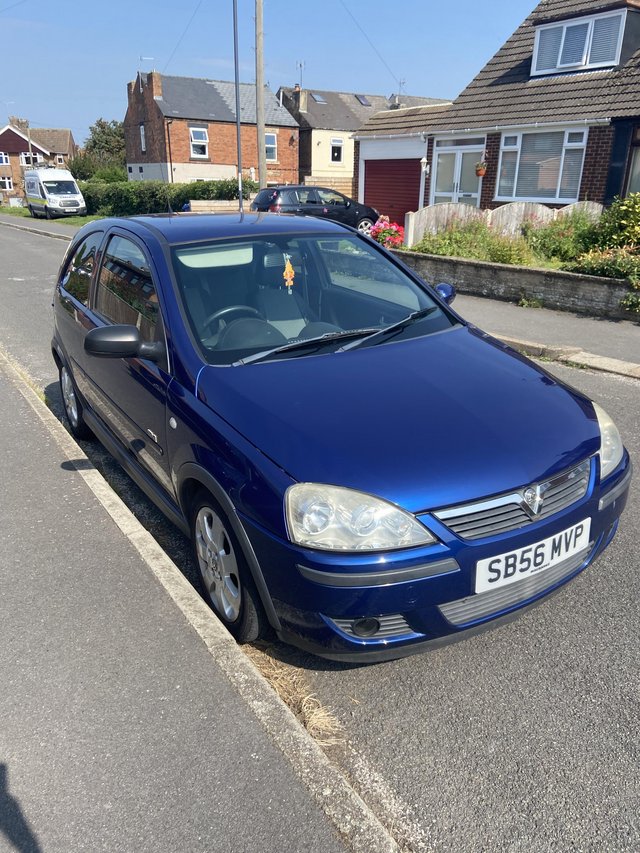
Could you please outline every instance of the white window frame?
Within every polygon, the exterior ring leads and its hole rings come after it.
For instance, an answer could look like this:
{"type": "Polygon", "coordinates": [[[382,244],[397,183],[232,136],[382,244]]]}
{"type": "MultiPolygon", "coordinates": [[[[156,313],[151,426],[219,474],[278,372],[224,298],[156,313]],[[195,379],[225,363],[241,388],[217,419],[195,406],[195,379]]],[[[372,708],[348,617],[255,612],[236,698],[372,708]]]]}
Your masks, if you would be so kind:
{"type": "Polygon", "coordinates": [[[619,64],[621,50],[625,29],[627,14],[626,10],[617,10],[611,12],[589,16],[583,16],[540,26],[536,28],[533,56],[530,75],[538,76],[574,70],[585,70],[615,66],[619,64]],[[615,56],[614,60],[601,62],[589,62],[592,43],[594,24],[597,20],[619,17],[621,20],[615,56]],[[561,64],[562,55],[567,29],[580,24],[588,24],[588,28],[582,62],[561,64]],[[541,32],[556,28],[562,28],[562,34],[556,66],[548,68],[537,70],[538,55],[541,32]]]}
{"type": "Polygon", "coordinates": [[[208,137],[208,128],[201,126],[189,127],[190,141],[190,157],[193,159],[208,159],[209,156],[208,151],[209,138],[208,137]],[[194,152],[194,146],[205,145],[205,152],[202,154],[194,152]],[[203,139],[194,138],[194,131],[197,133],[203,133],[203,139]]]}
{"type": "Polygon", "coordinates": [[[14,187],[13,186],[13,181],[11,176],[0,176],[0,192],[5,192],[13,191],[14,187]],[[5,184],[3,187],[3,183],[5,184]]]}
{"type": "Polygon", "coordinates": [[[330,138],[331,158],[331,164],[343,164],[344,144],[343,138],[330,138]],[[340,159],[336,160],[333,159],[333,148],[340,148],[340,159]]]}
{"type": "Polygon", "coordinates": [[[271,132],[265,132],[265,146],[266,162],[277,162],[278,158],[277,143],[277,133],[271,132]],[[269,149],[273,149],[273,156],[269,157],[269,149]],[[273,141],[271,144],[269,141],[270,137],[273,141]]]}
{"type": "Polygon", "coordinates": [[[60,154],[56,154],[56,163],[59,165],[64,165],[64,155],[60,154]]]}
{"type": "Polygon", "coordinates": [[[511,131],[503,133],[501,137],[500,155],[494,200],[508,202],[536,202],[546,204],[570,204],[578,201],[585,161],[588,141],[588,127],[544,127],[533,131],[511,131]],[[563,131],[565,135],[559,167],[556,193],[559,189],[564,167],[565,154],[567,150],[583,149],[583,156],[578,185],[578,191],[576,197],[562,197],[557,195],[553,197],[517,196],[516,191],[520,167],[522,140],[523,136],[554,132],[563,131]],[[503,153],[517,151],[516,165],[514,177],[513,194],[509,196],[499,194],[500,177],[502,169],[503,153]],[[569,142],[570,135],[582,133],[582,140],[569,142]],[[514,140],[510,143],[505,143],[505,140],[514,140]]]}
{"type": "Polygon", "coordinates": [[[20,153],[20,164],[24,166],[31,167],[44,162],[44,158],[42,154],[38,152],[33,152],[31,159],[31,162],[29,162],[29,151],[24,151],[20,153]]]}
{"type": "Polygon", "coordinates": [[[145,128],[143,122],[139,126],[140,140],[141,152],[146,154],[146,141],[145,128]]]}
{"type": "Polygon", "coordinates": [[[10,165],[10,163],[9,154],[5,152],[0,151],[0,165],[10,165]]]}

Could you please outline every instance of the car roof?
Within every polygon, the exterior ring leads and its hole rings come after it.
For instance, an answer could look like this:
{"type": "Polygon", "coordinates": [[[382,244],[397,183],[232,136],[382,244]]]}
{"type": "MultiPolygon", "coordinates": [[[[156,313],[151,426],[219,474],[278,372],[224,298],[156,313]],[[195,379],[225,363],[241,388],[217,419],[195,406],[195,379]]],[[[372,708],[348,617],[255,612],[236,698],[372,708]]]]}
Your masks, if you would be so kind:
{"type": "Polygon", "coordinates": [[[260,190],[260,192],[292,190],[306,189],[307,190],[326,190],[340,192],[340,191],[331,189],[331,188],[321,185],[297,184],[298,185],[288,184],[283,185],[277,185],[269,186],[260,190]]]}
{"type": "Polygon", "coordinates": [[[115,217],[92,223],[93,227],[110,228],[118,225],[141,236],[150,231],[171,245],[194,241],[200,241],[224,238],[247,237],[289,234],[338,234],[348,232],[353,233],[353,229],[334,221],[290,214],[260,213],[219,214],[183,213],[145,215],[130,217],[115,217]]]}

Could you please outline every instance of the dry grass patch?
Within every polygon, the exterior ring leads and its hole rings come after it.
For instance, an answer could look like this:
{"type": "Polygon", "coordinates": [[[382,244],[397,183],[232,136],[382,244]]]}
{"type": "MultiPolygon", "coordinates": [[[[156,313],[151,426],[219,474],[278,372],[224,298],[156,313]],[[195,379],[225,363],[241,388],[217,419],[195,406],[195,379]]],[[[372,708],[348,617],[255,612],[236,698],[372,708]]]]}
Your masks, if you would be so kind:
{"type": "Polygon", "coordinates": [[[345,741],[343,726],[331,712],[325,708],[311,691],[301,670],[291,665],[281,662],[268,653],[269,646],[243,646],[244,651],[282,700],[291,710],[318,744],[324,748],[343,745],[345,741]]]}

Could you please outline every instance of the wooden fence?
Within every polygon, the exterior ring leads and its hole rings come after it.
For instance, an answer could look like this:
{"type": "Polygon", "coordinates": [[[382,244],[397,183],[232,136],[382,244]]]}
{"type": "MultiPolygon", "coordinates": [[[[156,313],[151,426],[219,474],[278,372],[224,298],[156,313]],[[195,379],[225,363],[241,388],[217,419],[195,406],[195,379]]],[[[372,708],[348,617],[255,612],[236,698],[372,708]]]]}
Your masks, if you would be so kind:
{"type": "Polygon", "coordinates": [[[539,225],[544,225],[559,217],[578,211],[584,212],[595,220],[599,218],[603,210],[603,205],[593,202],[585,201],[575,203],[560,209],[553,209],[543,204],[530,202],[515,202],[503,205],[493,210],[482,210],[462,203],[450,203],[428,206],[416,212],[410,212],[405,215],[405,244],[409,247],[415,246],[426,233],[434,234],[444,230],[454,224],[458,225],[473,221],[483,221],[499,233],[507,235],[515,235],[520,234],[523,223],[528,222],[539,225]]]}

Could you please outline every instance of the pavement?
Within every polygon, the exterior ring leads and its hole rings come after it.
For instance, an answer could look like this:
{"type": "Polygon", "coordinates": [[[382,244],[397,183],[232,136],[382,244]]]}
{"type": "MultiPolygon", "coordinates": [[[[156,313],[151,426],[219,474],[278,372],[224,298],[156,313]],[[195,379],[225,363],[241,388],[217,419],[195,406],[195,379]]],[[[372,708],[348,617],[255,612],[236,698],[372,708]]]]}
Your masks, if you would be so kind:
{"type": "MultiPolygon", "coordinates": [[[[21,373],[0,351],[0,450],[6,487],[0,505],[0,576],[4,596],[0,626],[0,851],[155,851],[223,851],[384,853],[399,850],[391,834],[358,796],[218,622],[175,565],[117,497],[21,373]]],[[[454,307],[471,322],[531,354],[640,378],[640,324],[603,320],[459,295],[454,307]]],[[[77,230],[68,224],[0,217],[0,224],[66,240],[77,230]]]]}

